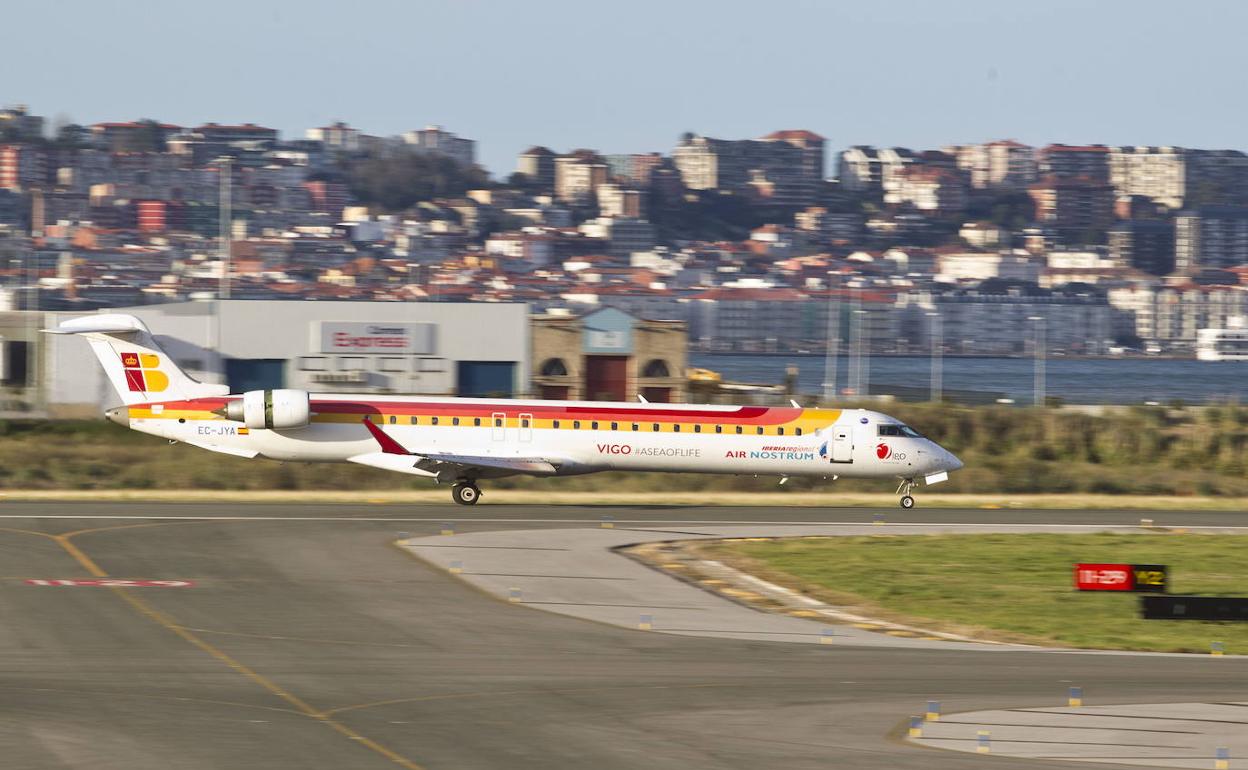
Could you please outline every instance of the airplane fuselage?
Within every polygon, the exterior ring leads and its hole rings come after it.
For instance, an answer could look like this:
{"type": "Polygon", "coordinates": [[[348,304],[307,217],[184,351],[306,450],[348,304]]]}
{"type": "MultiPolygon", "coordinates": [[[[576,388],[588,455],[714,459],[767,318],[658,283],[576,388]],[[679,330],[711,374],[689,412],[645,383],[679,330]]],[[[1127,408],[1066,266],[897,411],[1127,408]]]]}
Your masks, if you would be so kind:
{"type": "MultiPolygon", "coordinates": [[[[560,476],[612,470],[681,472],[787,476],[915,478],[961,467],[952,455],[928,439],[915,435],[881,435],[881,426],[901,426],[895,419],[873,411],[750,406],[711,406],[311,394],[311,420],[307,426],[288,430],[249,429],[218,414],[233,396],[120,407],[117,419],[140,431],[218,451],[287,461],[320,462],[346,461],[375,453],[378,445],[363,422],[365,418],[413,453],[434,452],[497,458],[538,457],[548,460],[560,476]]],[[[483,478],[506,474],[485,469],[475,475],[483,478]]]]}

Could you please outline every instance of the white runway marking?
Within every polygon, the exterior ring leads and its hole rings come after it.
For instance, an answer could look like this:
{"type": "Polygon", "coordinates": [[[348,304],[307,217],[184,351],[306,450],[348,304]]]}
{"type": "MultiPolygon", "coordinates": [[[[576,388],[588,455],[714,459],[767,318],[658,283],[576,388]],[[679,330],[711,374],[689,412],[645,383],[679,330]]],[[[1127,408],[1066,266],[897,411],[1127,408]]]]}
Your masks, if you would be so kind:
{"type": "MultiPolygon", "coordinates": [[[[413,522],[444,523],[451,521],[460,524],[489,523],[502,523],[601,524],[601,518],[490,518],[438,516],[433,517],[269,516],[217,516],[211,515],[189,516],[165,515],[8,514],[0,516],[0,520],[68,520],[207,521],[282,521],[305,522],[413,522]]],[[[861,526],[873,523],[869,521],[814,521],[663,519],[613,519],[614,524],[639,524],[666,526],[700,525],[705,526],[755,525],[805,527],[840,526],[861,526]]],[[[874,526],[874,531],[902,528],[935,526],[944,527],[981,527],[986,525],[1034,530],[1043,528],[1100,530],[1107,528],[1140,528],[1135,524],[1122,522],[1071,524],[993,522],[928,522],[893,522],[874,526]]],[[[1191,530],[1248,530],[1248,526],[1218,525],[1177,525],[1176,529],[1191,530]]]]}

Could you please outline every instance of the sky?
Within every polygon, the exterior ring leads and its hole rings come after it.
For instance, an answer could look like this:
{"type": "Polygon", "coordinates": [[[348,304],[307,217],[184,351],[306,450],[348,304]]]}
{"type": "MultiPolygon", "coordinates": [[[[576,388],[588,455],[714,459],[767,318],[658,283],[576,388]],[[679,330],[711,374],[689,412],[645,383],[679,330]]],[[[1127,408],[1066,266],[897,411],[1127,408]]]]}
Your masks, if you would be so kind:
{"type": "Polygon", "coordinates": [[[478,159],[498,178],[514,170],[517,153],[537,143],[561,152],[585,146],[606,153],[669,151],[685,131],[724,138],[756,137],[781,128],[807,128],[827,137],[829,154],[855,143],[924,149],[1007,137],[1030,143],[1168,144],[1194,147],[1248,149],[1244,76],[1248,71],[1248,2],[1148,0],[954,1],[630,0],[626,2],[520,0],[200,0],[44,0],[6,4],[6,38],[0,66],[0,103],[27,103],[35,113],[81,123],[149,117],[180,124],[255,122],[299,138],[305,129],[341,119],[370,134],[389,135],[435,123],[478,142],[478,159]]]}

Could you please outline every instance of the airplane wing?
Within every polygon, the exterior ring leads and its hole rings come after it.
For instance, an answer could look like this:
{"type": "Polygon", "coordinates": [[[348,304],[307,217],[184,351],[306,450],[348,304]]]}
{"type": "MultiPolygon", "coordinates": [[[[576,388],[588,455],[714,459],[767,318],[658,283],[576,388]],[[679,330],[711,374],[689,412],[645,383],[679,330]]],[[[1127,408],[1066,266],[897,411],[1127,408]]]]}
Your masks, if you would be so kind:
{"type": "Polygon", "coordinates": [[[372,436],[377,442],[381,451],[348,458],[353,462],[396,471],[444,478],[461,476],[463,470],[477,469],[534,475],[554,475],[558,470],[549,459],[537,457],[507,457],[435,452],[412,452],[405,448],[365,416],[362,421],[372,436]]]}
{"type": "Polygon", "coordinates": [[[556,467],[546,459],[540,458],[477,456],[442,453],[420,453],[421,458],[415,466],[433,472],[439,472],[445,466],[459,466],[467,468],[485,468],[537,475],[554,475],[557,471],[556,467]]]}
{"type": "Polygon", "coordinates": [[[438,475],[417,467],[417,458],[410,455],[389,454],[384,452],[372,452],[346,458],[351,462],[384,470],[409,474],[429,478],[438,475]]]}

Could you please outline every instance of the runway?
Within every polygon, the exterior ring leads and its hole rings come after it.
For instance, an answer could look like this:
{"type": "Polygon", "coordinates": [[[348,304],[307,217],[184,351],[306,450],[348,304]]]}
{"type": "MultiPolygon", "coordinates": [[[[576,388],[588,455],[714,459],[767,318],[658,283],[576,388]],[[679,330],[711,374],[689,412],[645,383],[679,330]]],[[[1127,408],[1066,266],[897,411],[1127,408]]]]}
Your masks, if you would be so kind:
{"type": "MultiPolygon", "coordinates": [[[[1058,768],[1067,763],[958,754],[907,745],[899,739],[908,716],[938,699],[947,713],[1061,706],[1072,683],[1083,687],[1087,704],[1244,701],[1248,664],[1238,659],[1109,656],[809,645],[643,633],[502,602],[397,548],[394,540],[455,532],[613,526],[664,527],[711,524],[872,522],[870,510],[650,507],[460,507],[4,503],[0,508],[0,750],[4,769],[87,768],[585,768],[1058,768]],[[28,581],[171,581],[149,586],[27,584],[28,581]]],[[[1142,517],[1177,526],[1245,526],[1243,513],[955,511],[886,511],[888,522],[988,524],[1137,524],[1142,517]]]]}

